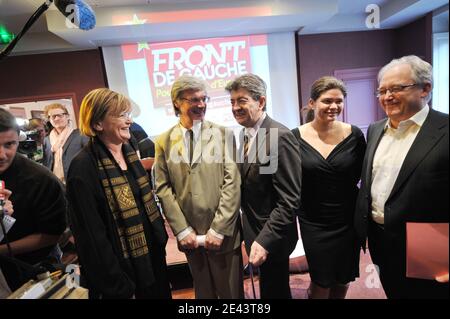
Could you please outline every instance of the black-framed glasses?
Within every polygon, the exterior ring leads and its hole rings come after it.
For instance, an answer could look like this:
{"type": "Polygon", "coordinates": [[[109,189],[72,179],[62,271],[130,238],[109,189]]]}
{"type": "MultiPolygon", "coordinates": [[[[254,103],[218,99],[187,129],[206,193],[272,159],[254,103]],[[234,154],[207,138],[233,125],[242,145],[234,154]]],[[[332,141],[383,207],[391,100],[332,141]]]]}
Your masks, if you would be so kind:
{"type": "Polygon", "coordinates": [[[413,87],[419,85],[416,83],[412,83],[414,84],[402,85],[395,85],[389,88],[385,88],[379,89],[375,91],[375,95],[378,99],[379,98],[386,95],[388,91],[392,94],[395,94],[400,92],[406,89],[406,88],[413,87]]]}
{"type": "Polygon", "coordinates": [[[203,102],[204,103],[208,103],[210,99],[210,97],[208,96],[202,96],[204,97],[197,98],[193,98],[189,99],[185,98],[180,98],[181,100],[185,100],[189,102],[191,105],[195,105],[199,104],[203,102]]]}
{"type": "Polygon", "coordinates": [[[55,120],[57,118],[61,118],[69,114],[67,113],[58,113],[60,114],[55,114],[47,116],[49,117],[49,119],[55,120]]]}

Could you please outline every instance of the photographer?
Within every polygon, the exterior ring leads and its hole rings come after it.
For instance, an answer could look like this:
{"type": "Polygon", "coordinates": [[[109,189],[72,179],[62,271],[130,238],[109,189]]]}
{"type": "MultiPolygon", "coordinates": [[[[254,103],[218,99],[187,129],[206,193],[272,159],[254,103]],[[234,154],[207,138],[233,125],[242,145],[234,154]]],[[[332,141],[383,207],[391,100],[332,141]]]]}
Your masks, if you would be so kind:
{"type": "MultiPolygon", "coordinates": [[[[12,114],[0,107],[0,180],[4,181],[5,189],[1,191],[5,198],[11,202],[11,206],[4,205],[9,215],[14,208],[12,215],[16,220],[12,227],[7,234],[12,254],[15,259],[30,265],[45,262],[58,261],[50,257],[55,248],[59,238],[66,226],[65,216],[67,207],[62,186],[56,177],[44,167],[17,153],[19,141],[19,128],[12,114]]],[[[0,244],[0,267],[11,290],[15,290],[28,280],[25,275],[22,268],[18,268],[16,264],[9,261],[5,258],[9,253],[5,237],[0,244]]]]}
{"type": "MultiPolygon", "coordinates": [[[[43,164],[44,154],[44,140],[46,136],[45,123],[42,119],[38,118],[33,118],[28,120],[28,124],[24,125],[23,130],[26,136],[26,141],[19,141],[19,147],[18,152],[23,154],[34,161],[40,164],[43,164]]],[[[48,148],[48,152],[50,152],[50,148],[48,148]]]]}

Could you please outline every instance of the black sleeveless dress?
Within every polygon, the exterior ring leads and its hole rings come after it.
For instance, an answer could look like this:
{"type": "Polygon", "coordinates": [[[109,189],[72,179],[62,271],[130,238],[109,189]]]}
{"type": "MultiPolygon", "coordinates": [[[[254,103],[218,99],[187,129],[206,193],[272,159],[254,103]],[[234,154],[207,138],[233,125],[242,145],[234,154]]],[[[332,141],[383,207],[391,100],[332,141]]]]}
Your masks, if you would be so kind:
{"type": "Polygon", "coordinates": [[[332,151],[326,159],[313,147],[301,138],[298,127],[292,131],[300,143],[302,163],[302,182],[301,207],[298,214],[300,226],[300,231],[309,267],[311,279],[315,284],[325,288],[329,288],[338,284],[346,284],[359,276],[359,247],[353,225],[353,219],[358,189],[357,185],[360,178],[362,166],[366,145],[364,135],[358,127],[352,125],[351,134],[338,144],[332,151]]]}

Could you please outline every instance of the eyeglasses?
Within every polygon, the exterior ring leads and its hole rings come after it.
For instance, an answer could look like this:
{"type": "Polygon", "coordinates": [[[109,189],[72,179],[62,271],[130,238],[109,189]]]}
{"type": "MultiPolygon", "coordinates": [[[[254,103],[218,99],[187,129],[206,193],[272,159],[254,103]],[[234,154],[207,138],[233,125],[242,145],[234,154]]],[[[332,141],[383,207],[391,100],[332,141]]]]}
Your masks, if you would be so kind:
{"type": "Polygon", "coordinates": [[[132,113],[131,111],[129,112],[124,112],[120,113],[117,117],[116,115],[115,117],[123,119],[132,119],[132,113]]]}
{"type": "Polygon", "coordinates": [[[210,99],[210,97],[208,96],[202,96],[204,97],[197,98],[193,98],[189,99],[185,98],[180,98],[181,100],[185,100],[189,102],[191,105],[195,105],[199,104],[203,102],[204,103],[208,103],[210,99]]]}
{"type": "Polygon", "coordinates": [[[386,95],[388,91],[392,94],[395,94],[400,92],[410,87],[416,86],[419,84],[415,83],[412,83],[414,84],[402,85],[396,85],[389,88],[383,89],[379,89],[375,91],[375,95],[378,99],[379,98],[386,95]]]}
{"type": "Polygon", "coordinates": [[[55,114],[47,116],[49,117],[49,119],[55,120],[57,118],[61,118],[65,116],[66,115],[68,115],[68,113],[62,113],[58,114],[55,114]]]}

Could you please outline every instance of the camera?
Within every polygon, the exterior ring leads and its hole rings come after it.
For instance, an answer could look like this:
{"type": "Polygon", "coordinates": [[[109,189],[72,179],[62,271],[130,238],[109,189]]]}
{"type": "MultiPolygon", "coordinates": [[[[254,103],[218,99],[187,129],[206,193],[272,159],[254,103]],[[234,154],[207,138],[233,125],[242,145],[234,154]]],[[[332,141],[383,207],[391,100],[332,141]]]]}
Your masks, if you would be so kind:
{"type": "Polygon", "coordinates": [[[37,140],[39,136],[39,132],[36,130],[30,130],[32,131],[27,131],[23,132],[26,137],[24,140],[19,140],[18,152],[26,156],[31,159],[34,159],[35,155],[38,151],[37,140]]]}

